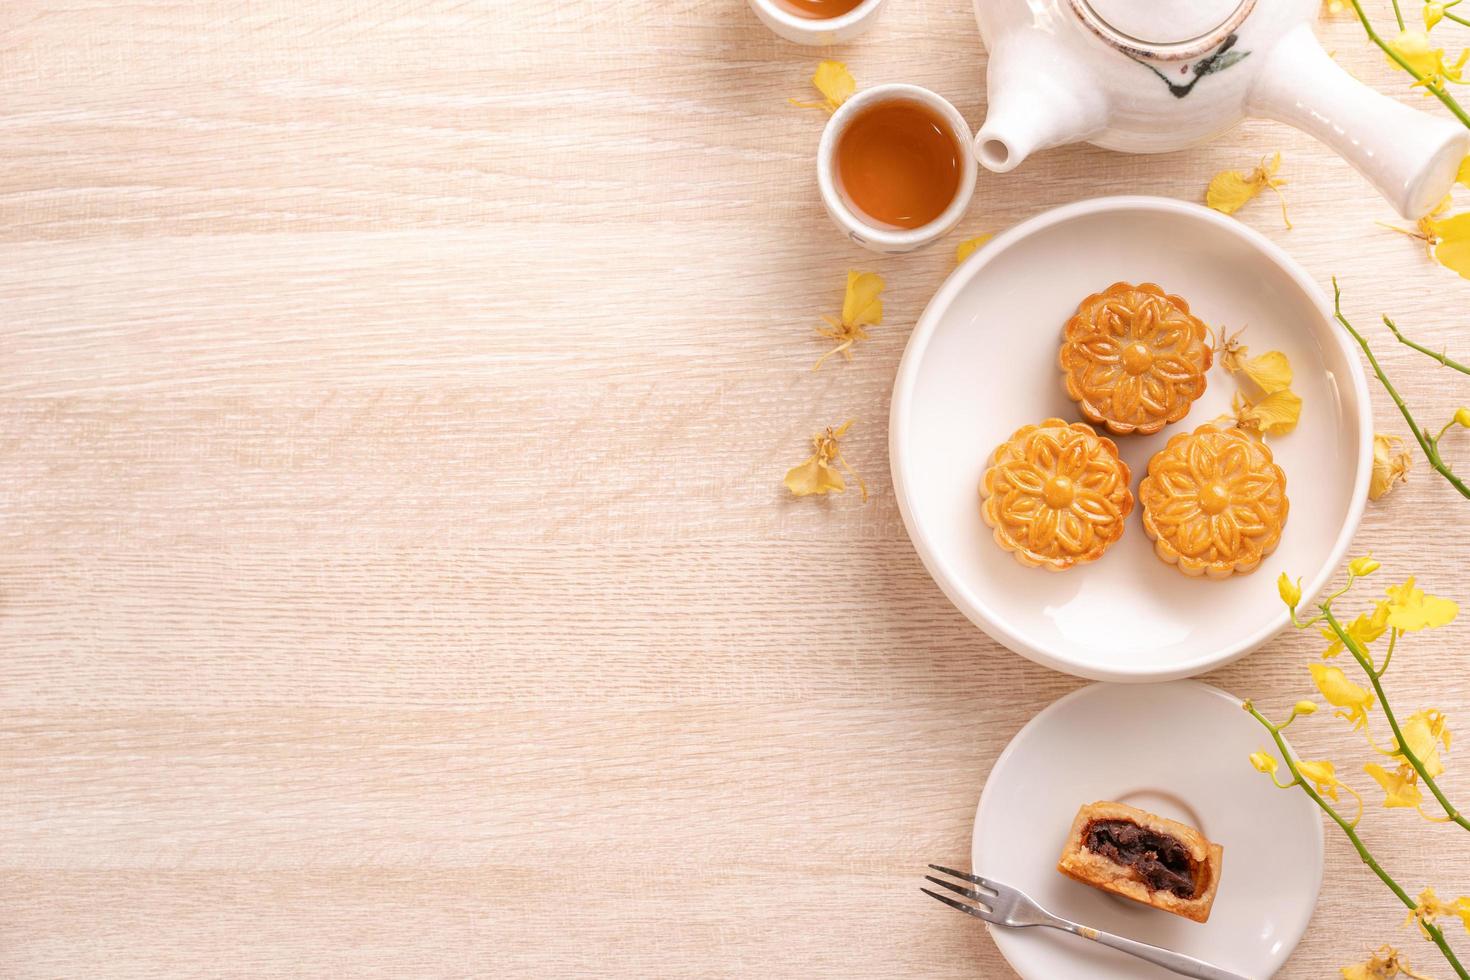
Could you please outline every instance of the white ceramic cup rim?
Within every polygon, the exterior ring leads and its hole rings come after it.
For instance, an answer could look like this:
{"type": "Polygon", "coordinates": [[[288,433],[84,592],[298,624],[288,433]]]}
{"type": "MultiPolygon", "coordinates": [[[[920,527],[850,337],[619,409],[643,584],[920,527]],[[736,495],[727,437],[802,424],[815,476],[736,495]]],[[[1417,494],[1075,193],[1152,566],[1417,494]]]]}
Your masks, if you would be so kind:
{"type": "Polygon", "coordinates": [[[973,137],[965,119],[949,101],[929,89],[907,83],[889,83],[866,89],[845,101],[830,118],[823,132],[817,154],[818,181],[821,194],[830,213],[845,230],[856,233],[867,243],[892,248],[914,248],[934,241],[949,231],[968,209],[977,179],[972,147],[973,137]],[[932,221],[913,229],[898,229],[876,225],[850,207],[837,185],[835,158],[840,137],[858,113],[873,105],[889,101],[911,101],[920,103],[938,113],[950,125],[962,163],[960,184],[951,203],[932,221]]]}
{"type": "Polygon", "coordinates": [[[773,19],[794,30],[815,34],[834,32],[858,23],[874,11],[882,4],[885,0],[864,0],[856,7],[844,14],[828,18],[805,18],[792,13],[777,0],[751,0],[773,19]]]}
{"type": "MultiPolygon", "coordinates": [[[[931,299],[913,329],[898,370],[891,400],[889,446],[892,484],[903,522],[926,570],[952,603],[980,629],[1009,649],[1041,665],[1076,676],[1094,680],[1133,683],[1188,678],[1243,658],[1285,628],[1291,620],[1284,606],[1275,617],[1246,636],[1166,667],[1100,664],[1059,650],[1040,647],[1016,630],[1009,621],[972,602],[966,591],[958,586],[959,578],[929,541],[929,529],[916,517],[906,477],[910,464],[906,437],[920,364],[940,320],[959,293],[991,260],[1022,240],[1052,226],[1089,214],[1134,210],[1187,214],[1247,242],[1286,274],[1331,323],[1330,306],[1321,288],[1291,256],[1268,238],[1243,223],[1211,209],[1171,198],[1136,195],[1087,199],[1047,210],[996,236],[950,275],[931,299]]],[[[1347,514],[1323,566],[1303,590],[1302,607],[1309,605],[1339,570],[1364,514],[1371,471],[1373,426],[1366,376],[1355,345],[1339,330],[1328,333],[1344,357],[1355,400],[1359,432],[1353,490],[1347,514]]]]}

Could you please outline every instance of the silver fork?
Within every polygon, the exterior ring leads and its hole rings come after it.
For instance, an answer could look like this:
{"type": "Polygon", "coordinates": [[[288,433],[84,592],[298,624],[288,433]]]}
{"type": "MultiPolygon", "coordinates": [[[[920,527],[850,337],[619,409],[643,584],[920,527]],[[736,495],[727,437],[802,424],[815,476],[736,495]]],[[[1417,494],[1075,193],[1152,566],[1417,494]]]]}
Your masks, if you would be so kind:
{"type": "Polygon", "coordinates": [[[1127,953],[1182,975],[1207,980],[1248,980],[1243,977],[1186,955],[1084,926],[1054,915],[1019,890],[983,877],[930,864],[931,869],[976,885],[979,889],[970,889],[930,875],[925,876],[926,880],[976,902],[979,906],[971,906],[922,887],[921,891],[944,904],[994,925],[1016,928],[1043,926],[1058,929],[1127,953]]]}

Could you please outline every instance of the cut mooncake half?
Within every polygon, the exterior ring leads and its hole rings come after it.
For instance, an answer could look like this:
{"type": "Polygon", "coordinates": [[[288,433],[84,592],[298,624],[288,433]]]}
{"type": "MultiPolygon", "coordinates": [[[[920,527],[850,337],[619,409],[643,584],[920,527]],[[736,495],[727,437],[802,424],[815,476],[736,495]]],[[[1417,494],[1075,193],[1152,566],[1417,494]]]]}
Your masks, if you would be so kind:
{"type": "Polygon", "coordinates": [[[1224,848],[1207,840],[1197,829],[1122,803],[1102,801],[1085,805],[1077,812],[1057,869],[1080,882],[1201,923],[1208,920],[1219,883],[1224,848]]]}

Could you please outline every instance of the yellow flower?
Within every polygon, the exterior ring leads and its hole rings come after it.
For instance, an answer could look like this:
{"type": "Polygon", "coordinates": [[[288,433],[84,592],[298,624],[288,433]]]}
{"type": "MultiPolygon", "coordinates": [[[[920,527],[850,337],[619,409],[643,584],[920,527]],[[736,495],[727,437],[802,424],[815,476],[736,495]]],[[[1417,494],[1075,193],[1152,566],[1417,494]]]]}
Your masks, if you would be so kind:
{"type": "Polygon", "coordinates": [[[1296,767],[1301,776],[1313,783],[1320,794],[1334,800],[1338,800],[1337,789],[1341,788],[1353,792],[1335,776],[1335,767],[1330,761],[1320,760],[1316,761],[1298,761],[1296,767]]]}
{"type": "MultiPolygon", "coordinates": [[[[1414,713],[1400,728],[1406,744],[1423,766],[1426,773],[1432,780],[1444,772],[1444,765],[1439,754],[1441,746],[1448,751],[1451,744],[1451,736],[1444,714],[1436,709],[1428,709],[1414,713]]],[[[1404,765],[1408,764],[1407,757],[1398,753],[1387,753],[1404,765]]]]}
{"type": "Polygon", "coordinates": [[[1381,563],[1373,559],[1370,554],[1353,559],[1348,565],[1350,574],[1356,577],[1365,577],[1370,575],[1381,567],[1381,563]]]}
{"type": "Polygon", "coordinates": [[[1317,709],[1317,705],[1313,702],[1309,700],[1300,700],[1294,704],[1292,711],[1292,716],[1304,716],[1314,714],[1317,709]]]}
{"type": "Polygon", "coordinates": [[[1309,668],[1316,686],[1328,703],[1342,709],[1334,714],[1351,722],[1354,729],[1367,728],[1367,713],[1374,703],[1374,696],[1372,692],[1357,685],[1348,679],[1340,668],[1313,662],[1309,668]]]}
{"type": "MultiPolygon", "coordinates": [[[[1370,618],[1360,614],[1343,629],[1366,653],[1373,642],[1379,639],[1387,629],[1389,614],[1388,603],[1379,602],[1370,618]]],[[[1345,648],[1345,644],[1331,628],[1323,628],[1320,633],[1331,643],[1323,654],[1324,659],[1338,656],[1345,648]]]]}
{"type": "Polygon", "coordinates": [[[1295,583],[1290,580],[1284,571],[1279,575],[1277,583],[1280,596],[1283,602],[1290,608],[1294,610],[1302,599],[1302,592],[1299,578],[1295,583]]]}
{"type": "Polygon", "coordinates": [[[849,420],[838,428],[828,427],[824,432],[815,434],[812,438],[815,454],[788,472],[783,483],[796,497],[815,494],[842,493],[847,488],[842,473],[844,472],[858,480],[863,501],[867,500],[867,491],[864,483],[849,467],[842,455],[839,442],[853,423],[849,420]]]}
{"type": "Polygon", "coordinates": [[[1470,428],[1470,407],[1460,407],[1455,413],[1453,417],[1454,423],[1466,428],[1470,428]]]}
{"type": "Polygon", "coordinates": [[[1431,980],[1428,977],[1413,970],[1398,951],[1390,946],[1386,945],[1378,950],[1362,963],[1343,967],[1340,971],[1344,980],[1390,980],[1401,975],[1416,980],[1431,980]]]}
{"type": "Polygon", "coordinates": [[[1303,399],[1288,389],[1273,392],[1254,404],[1237,393],[1234,404],[1237,421],[1242,428],[1264,435],[1281,435],[1291,432],[1297,424],[1302,410],[1303,399]]]}
{"type": "Polygon", "coordinates": [[[1209,183],[1205,197],[1208,206],[1225,214],[1233,214],[1266,188],[1272,189],[1281,201],[1283,219],[1288,230],[1292,227],[1287,212],[1284,198],[1279,189],[1286,181],[1276,176],[1280,168],[1281,156],[1279,152],[1268,158],[1263,158],[1260,164],[1248,174],[1235,170],[1227,170],[1216,174],[1209,183]]]}
{"type": "Polygon", "coordinates": [[[1422,14],[1426,32],[1431,31],[1443,18],[1446,4],[1441,2],[1426,2],[1423,7],[1422,14]]]}
{"type": "Polygon", "coordinates": [[[1463,212],[1443,220],[1427,219],[1431,232],[1434,237],[1434,257],[1444,266],[1465,278],[1470,278],[1470,212],[1463,212]]]}
{"type": "Polygon", "coordinates": [[[1470,932],[1470,897],[1461,896],[1452,903],[1440,901],[1432,888],[1425,888],[1417,898],[1417,904],[1407,917],[1404,924],[1416,923],[1424,937],[1430,938],[1425,925],[1436,921],[1439,916],[1445,915],[1459,917],[1467,932],[1470,932]]]}
{"type": "Polygon", "coordinates": [[[1397,483],[1405,481],[1411,465],[1411,458],[1404,446],[1403,440],[1396,436],[1375,433],[1373,441],[1373,459],[1370,481],[1369,498],[1376,501],[1388,493],[1397,483]]]}
{"type": "Polygon", "coordinates": [[[822,108],[831,114],[855,93],[855,81],[844,63],[833,60],[825,60],[819,63],[811,80],[813,85],[824,98],[820,102],[809,102],[792,99],[787,100],[793,105],[805,108],[822,108]]]}
{"type": "MultiPolygon", "coordinates": [[[[1470,50],[1463,50],[1454,63],[1446,63],[1444,48],[1434,48],[1426,31],[1405,30],[1387,44],[1419,76],[1414,85],[1429,88],[1442,88],[1446,82],[1461,83],[1463,67],[1470,58],[1470,50]]],[[[1398,62],[1390,58],[1391,63],[1401,68],[1398,62]]]]}
{"type": "MultiPolygon", "coordinates": [[[[1426,214],[1417,220],[1413,229],[1408,229],[1378,221],[1381,226],[1399,233],[1424,244],[1427,257],[1434,258],[1434,246],[1439,245],[1440,239],[1437,229],[1437,219],[1454,205],[1452,198],[1448,193],[1426,214]]],[[[1457,174],[1470,177],[1470,157],[1466,157],[1457,174]]]]}
{"type": "Polygon", "coordinates": [[[828,357],[841,352],[845,359],[851,360],[851,349],[858,341],[867,339],[866,326],[879,324],[882,320],[883,308],[880,296],[885,286],[884,280],[877,273],[860,273],[849,271],[843,305],[840,319],[824,314],[823,319],[829,326],[815,328],[819,335],[838,342],[836,347],[824,354],[812,367],[816,371],[828,357]]]}
{"type": "Polygon", "coordinates": [[[983,234],[978,236],[960,241],[956,247],[955,256],[956,265],[960,265],[981,246],[990,240],[994,236],[987,234],[983,234]]]}
{"type": "Polygon", "coordinates": [[[1257,770],[1263,773],[1274,775],[1278,768],[1278,762],[1274,757],[1263,751],[1258,751],[1250,754],[1249,759],[1252,766],[1257,770]]]}
{"type": "Polygon", "coordinates": [[[1451,600],[1427,594],[1415,586],[1415,579],[1411,576],[1401,585],[1388,587],[1386,591],[1388,598],[1388,626],[1410,632],[1447,625],[1455,619],[1458,611],[1457,605],[1451,600]]]}
{"type": "Polygon", "coordinates": [[[1386,808],[1403,808],[1418,809],[1422,803],[1422,794],[1417,783],[1417,773],[1407,764],[1401,765],[1391,773],[1375,763],[1367,763],[1363,769],[1380,785],[1386,795],[1383,805],[1386,808]]]}

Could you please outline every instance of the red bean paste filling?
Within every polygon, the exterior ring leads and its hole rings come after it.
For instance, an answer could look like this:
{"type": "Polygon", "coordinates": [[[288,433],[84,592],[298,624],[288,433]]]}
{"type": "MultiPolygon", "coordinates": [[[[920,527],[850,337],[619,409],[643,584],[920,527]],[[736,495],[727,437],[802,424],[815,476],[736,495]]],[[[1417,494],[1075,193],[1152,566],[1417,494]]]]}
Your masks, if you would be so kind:
{"type": "Polygon", "coordinates": [[[1197,887],[1194,879],[1195,863],[1182,843],[1173,837],[1144,828],[1126,820],[1098,820],[1089,824],[1084,835],[1084,843],[1087,849],[1115,863],[1132,869],[1151,890],[1169,892],[1183,900],[1195,897],[1197,887]]]}

